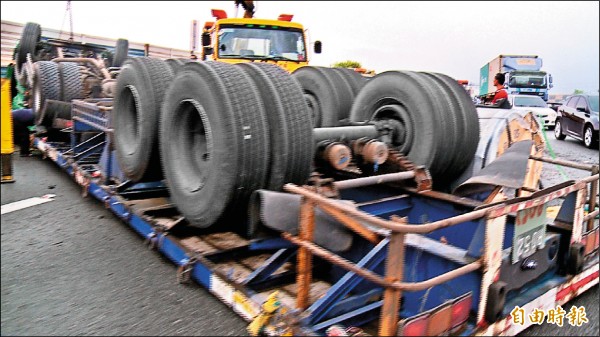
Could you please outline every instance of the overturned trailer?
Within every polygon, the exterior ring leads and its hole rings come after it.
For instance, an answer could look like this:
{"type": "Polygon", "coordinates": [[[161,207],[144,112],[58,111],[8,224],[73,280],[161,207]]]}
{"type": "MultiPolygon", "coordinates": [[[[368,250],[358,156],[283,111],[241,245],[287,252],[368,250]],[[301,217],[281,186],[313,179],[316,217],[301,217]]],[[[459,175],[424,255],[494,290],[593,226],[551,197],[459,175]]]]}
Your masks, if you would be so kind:
{"type": "Polygon", "coordinates": [[[115,82],[114,98],[73,99],[69,142],[36,137],[36,146],[81,184],[83,193],[97,198],[140,235],[148,245],[166,255],[176,266],[179,281],[196,280],[249,322],[249,333],[276,335],[326,335],[343,325],[350,334],[359,332],[380,335],[512,335],[528,327],[512,323],[510,312],[515,308],[548,308],[564,303],[598,283],[597,168],[544,158],[538,123],[530,114],[526,119],[502,109],[477,110],[458,83],[445,75],[393,70],[367,79],[353,72],[319,67],[302,67],[291,75],[274,65],[259,62],[235,65],[216,62],[164,61],[140,56],[125,62],[115,82]],[[539,180],[543,160],[592,171],[591,177],[540,189],[539,180]],[[559,200],[561,207],[555,219],[546,217],[546,208],[559,200]]]}

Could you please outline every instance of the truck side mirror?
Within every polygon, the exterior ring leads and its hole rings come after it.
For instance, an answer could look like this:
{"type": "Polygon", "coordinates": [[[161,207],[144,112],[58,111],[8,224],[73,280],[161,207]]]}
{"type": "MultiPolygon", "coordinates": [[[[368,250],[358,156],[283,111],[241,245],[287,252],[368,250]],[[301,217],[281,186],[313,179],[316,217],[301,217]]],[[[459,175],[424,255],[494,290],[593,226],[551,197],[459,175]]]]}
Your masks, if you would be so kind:
{"type": "Polygon", "coordinates": [[[320,41],[315,41],[314,46],[314,51],[316,54],[320,54],[322,51],[322,42],[320,41]]]}
{"type": "Polygon", "coordinates": [[[203,32],[202,35],[202,45],[205,47],[207,47],[211,45],[211,37],[209,32],[203,32]]]}
{"type": "Polygon", "coordinates": [[[549,81],[549,88],[553,88],[553,78],[551,74],[548,75],[549,81]]]}

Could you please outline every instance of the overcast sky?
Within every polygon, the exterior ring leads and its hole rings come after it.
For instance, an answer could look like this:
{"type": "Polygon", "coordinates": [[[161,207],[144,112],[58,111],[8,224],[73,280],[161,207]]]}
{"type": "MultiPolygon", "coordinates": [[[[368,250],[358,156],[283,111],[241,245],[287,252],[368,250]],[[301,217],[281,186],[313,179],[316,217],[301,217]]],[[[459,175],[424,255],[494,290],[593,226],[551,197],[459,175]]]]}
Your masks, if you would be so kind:
{"type": "MultiPolygon", "coordinates": [[[[572,93],[576,88],[591,93],[599,93],[599,2],[554,1],[516,2],[456,2],[298,1],[255,1],[256,9],[255,17],[275,19],[281,13],[295,14],[293,21],[302,23],[308,30],[311,41],[322,40],[324,53],[311,57],[311,65],[329,66],[336,61],[354,60],[377,72],[393,70],[435,71],[479,85],[479,70],[486,63],[500,54],[533,54],[543,58],[543,69],[553,75],[555,86],[551,93],[572,93]]],[[[234,1],[117,1],[72,1],[73,29],[77,33],[115,38],[126,38],[131,41],[189,50],[190,24],[195,18],[201,26],[205,21],[212,21],[210,8],[224,9],[230,17],[236,16],[234,1]]],[[[1,1],[1,19],[23,23],[36,22],[45,28],[69,30],[68,17],[65,18],[67,1],[1,1]]],[[[243,10],[240,6],[237,17],[242,16],[243,10]]]]}

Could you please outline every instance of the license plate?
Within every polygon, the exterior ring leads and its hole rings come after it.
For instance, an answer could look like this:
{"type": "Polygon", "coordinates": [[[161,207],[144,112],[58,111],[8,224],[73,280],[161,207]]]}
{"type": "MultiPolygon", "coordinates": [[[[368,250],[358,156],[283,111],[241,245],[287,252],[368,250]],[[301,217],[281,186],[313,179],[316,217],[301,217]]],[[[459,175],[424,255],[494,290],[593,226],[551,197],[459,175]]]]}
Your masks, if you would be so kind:
{"type": "Polygon", "coordinates": [[[545,245],[545,225],[543,228],[537,229],[523,234],[516,238],[515,244],[512,249],[516,249],[516,255],[513,259],[513,264],[524,258],[528,257],[532,255],[539,249],[543,249],[545,245]]]}
{"type": "Polygon", "coordinates": [[[547,219],[546,212],[547,204],[543,204],[522,210],[517,212],[517,216],[515,220],[515,228],[513,240],[511,259],[513,264],[518,262],[522,259],[532,255],[538,250],[544,248],[546,235],[545,236],[547,219]]]}

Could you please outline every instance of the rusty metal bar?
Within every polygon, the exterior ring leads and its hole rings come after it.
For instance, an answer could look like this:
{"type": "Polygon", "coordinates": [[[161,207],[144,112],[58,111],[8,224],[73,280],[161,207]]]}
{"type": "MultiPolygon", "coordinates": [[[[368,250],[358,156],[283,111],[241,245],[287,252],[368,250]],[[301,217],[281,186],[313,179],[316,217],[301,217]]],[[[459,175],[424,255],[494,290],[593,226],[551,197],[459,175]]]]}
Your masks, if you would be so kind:
{"type": "Polygon", "coordinates": [[[361,236],[368,241],[375,244],[380,241],[380,236],[366,228],[360,223],[341,211],[335,208],[323,204],[318,206],[320,208],[324,210],[343,224],[350,229],[361,236]]]}
{"type": "Polygon", "coordinates": [[[463,222],[480,218],[486,216],[490,209],[485,209],[479,210],[453,217],[426,224],[418,225],[414,225],[400,224],[382,219],[378,217],[365,213],[350,206],[337,203],[330,199],[324,197],[301,187],[291,184],[287,184],[283,187],[286,191],[299,194],[312,200],[319,206],[323,204],[336,208],[343,212],[376,226],[397,232],[410,233],[417,233],[419,234],[428,233],[435,230],[455,225],[463,222]]]}
{"type": "MultiPolygon", "coordinates": [[[[401,290],[389,287],[384,291],[379,328],[378,336],[395,336],[397,332],[398,319],[401,295],[401,290]]],[[[388,252],[386,262],[386,272],[385,281],[391,283],[402,282],[403,278],[404,262],[404,249],[405,233],[391,233],[390,240],[388,246],[388,252]]],[[[408,221],[404,218],[399,221],[405,224],[408,221]]]]}
{"type": "MultiPolygon", "coordinates": [[[[305,247],[300,247],[297,259],[297,289],[298,289],[296,302],[296,306],[298,309],[305,310],[309,304],[310,285],[312,280],[312,254],[310,250],[305,247]]],[[[299,235],[301,240],[309,242],[313,242],[314,226],[314,205],[312,201],[306,198],[302,198],[300,213],[299,235]]]]}
{"type": "MultiPolygon", "coordinates": [[[[591,185],[589,198],[588,203],[588,208],[590,212],[594,211],[596,207],[596,197],[598,193],[598,182],[592,182],[591,185]]],[[[588,219],[587,229],[588,231],[593,229],[594,227],[594,221],[593,217],[588,219]]],[[[600,171],[600,166],[598,165],[593,165],[592,168],[592,176],[594,175],[598,175],[600,171]]]]}
{"type": "Polygon", "coordinates": [[[425,281],[411,283],[395,282],[391,283],[386,281],[380,276],[368,270],[359,267],[355,264],[322,248],[310,242],[302,240],[288,233],[282,233],[282,237],[297,245],[307,249],[313,254],[318,256],[366,279],[367,280],[384,287],[392,287],[404,291],[420,291],[445,282],[452,279],[477,270],[483,266],[483,263],[479,260],[425,281]]]}
{"type": "Polygon", "coordinates": [[[99,71],[101,71],[105,79],[112,79],[111,75],[110,74],[106,68],[99,62],[101,61],[91,58],[55,58],[51,61],[58,62],[75,62],[90,63],[96,67],[99,71]]]}
{"type": "Polygon", "coordinates": [[[567,167],[579,169],[588,171],[592,171],[593,169],[593,165],[587,165],[573,162],[564,160],[548,158],[549,157],[541,157],[530,155],[529,158],[535,160],[550,163],[556,164],[567,167]]]}
{"type": "Polygon", "coordinates": [[[587,231],[590,231],[594,229],[593,224],[594,221],[593,221],[596,216],[598,216],[600,210],[596,210],[592,212],[587,214],[583,219],[583,222],[589,221],[587,231]],[[589,225],[591,222],[592,226],[590,229],[589,225]]]}
{"type": "Polygon", "coordinates": [[[365,186],[386,183],[396,181],[411,179],[415,177],[415,173],[412,171],[407,171],[405,172],[393,173],[352,179],[340,181],[337,181],[333,183],[337,189],[342,190],[342,189],[355,188],[365,186]]]}

